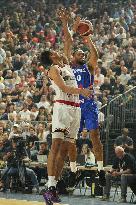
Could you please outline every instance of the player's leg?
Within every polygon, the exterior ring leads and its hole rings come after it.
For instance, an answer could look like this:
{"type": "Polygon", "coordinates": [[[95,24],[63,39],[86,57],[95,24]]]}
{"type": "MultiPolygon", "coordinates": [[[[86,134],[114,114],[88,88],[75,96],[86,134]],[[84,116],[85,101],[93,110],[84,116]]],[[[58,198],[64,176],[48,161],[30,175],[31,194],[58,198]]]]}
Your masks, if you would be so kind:
{"type": "Polygon", "coordinates": [[[52,144],[51,149],[49,154],[47,163],[48,177],[48,189],[43,195],[47,205],[53,205],[53,203],[57,203],[61,201],[60,200],[57,194],[56,189],[57,182],[55,176],[57,168],[56,166],[56,162],[58,151],[59,153],[60,146],[63,141],[64,134],[62,133],[57,132],[52,134],[54,134],[54,136],[52,142],[52,144]]]}
{"type": "Polygon", "coordinates": [[[93,147],[93,149],[97,162],[99,174],[99,183],[101,186],[105,186],[106,181],[105,176],[105,172],[103,166],[103,146],[100,140],[99,128],[98,130],[98,128],[96,129],[92,129],[90,132],[91,139],[93,147]]]}
{"type": "MultiPolygon", "coordinates": [[[[76,163],[77,155],[77,150],[76,143],[77,135],[79,130],[79,126],[84,124],[83,123],[84,119],[82,118],[80,121],[81,116],[81,112],[78,108],[73,111],[72,112],[73,121],[71,123],[70,127],[70,131],[71,131],[69,136],[68,153],[70,163],[71,173],[70,171],[69,182],[69,186],[72,187],[75,185],[76,181],[76,177],[77,167],[76,163]]],[[[81,129],[83,128],[81,127],[80,127],[81,129]]]]}
{"type": "Polygon", "coordinates": [[[73,139],[69,141],[68,146],[68,153],[70,164],[71,172],[72,172],[76,173],[77,169],[76,162],[77,156],[77,152],[76,141],[73,139]]]}
{"type": "Polygon", "coordinates": [[[93,147],[93,151],[96,159],[97,161],[98,168],[99,172],[101,170],[103,170],[103,146],[100,140],[100,138],[99,129],[97,128],[98,129],[93,129],[90,131],[90,135],[93,147]]]}
{"type": "Polygon", "coordinates": [[[48,189],[43,195],[47,205],[51,205],[56,202],[56,203],[60,201],[56,193],[56,184],[57,186],[56,176],[55,176],[60,162],[60,164],[62,163],[61,161],[57,163],[56,160],[62,144],[64,140],[64,134],[63,130],[65,126],[64,117],[62,113],[64,113],[63,107],[61,105],[57,104],[55,104],[53,109],[52,124],[52,144],[50,152],[48,158],[47,166],[48,174],[48,189]]]}
{"type": "MultiPolygon", "coordinates": [[[[50,152],[48,158],[47,164],[48,178],[48,188],[52,186],[55,187],[56,187],[56,183],[57,183],[55,179],[56,171],[57,171],[56,162],[57,156],[59,152],[60,146],[63,141],[63,139],[57,138],[52,140],[52,144],[50,152]]],[[[58,131],[57,135],[60,134],[59,135],[63,133],[60,133],[58,131]]]]}
{"type": "Polygon", "coordinates": [[[55,176],[56,181],[58,181],[61,175],[64,164],[64,162],[66,158],[68,155],[68,142],[64,141],[63,141],[60,146],[60,148],[56,158],[56,163],[55,161],[56,164],[56,169],[57,167],[56,171],[55,176]]]}
{"type": "Polygon", "coordinates": [[[93,101],[91,102],[90,103],[88,107],[89,107],[88,112],[86,112],[85,119],[85,126],[90,132],[90,138],[92,142],[94,154],[97,161],[98,167],[98,171],[103,170],[103,146],[100,139],[99,125],[98,120],[98,111],[96,103],[93,101]]]}
{"type": "Polygon", "coordinates": [[[98,114],[97,109],[93,109],[87,114],[90,114],[86,116],[85,125],[86,123],[86,127],[89,131],[90,129],[90,138],[92,142],[93,147],[93,151],[96,159],[97,161],[98,168],[99,174],[99,182],[103,187],[105,184],[105,173],[103,169],[103,146],[100,139],[100,134],[98,126],[99,126],[98,123],[98,114]]]}

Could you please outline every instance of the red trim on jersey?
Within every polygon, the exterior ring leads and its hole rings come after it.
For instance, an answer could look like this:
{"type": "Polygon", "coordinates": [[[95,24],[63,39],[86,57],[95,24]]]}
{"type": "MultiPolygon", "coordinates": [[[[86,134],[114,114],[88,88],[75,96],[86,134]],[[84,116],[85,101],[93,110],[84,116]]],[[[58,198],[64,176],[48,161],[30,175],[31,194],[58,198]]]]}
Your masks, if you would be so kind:
{"type": "Polygon", "coordinates": [[[80,107],[80,103],[71,102],[71,101],[60,100],[56,100],[55,102],[54,100],[54,103],[57,102],[68,105],[76,107],[80,107]]]}

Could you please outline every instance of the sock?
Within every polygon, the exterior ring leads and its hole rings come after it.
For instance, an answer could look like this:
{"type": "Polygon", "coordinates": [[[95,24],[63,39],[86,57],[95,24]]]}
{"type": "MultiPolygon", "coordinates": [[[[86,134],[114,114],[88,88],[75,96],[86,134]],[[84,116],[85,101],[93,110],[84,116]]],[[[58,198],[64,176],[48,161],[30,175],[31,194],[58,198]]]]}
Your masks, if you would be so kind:
{"type": "Polygon", "coordinates": [[[55,180],[55,176],[48,176],[48,188],[51,187],[55,187],[56,188],[57,181],[55,180]]]}
{"type": "Polygon", "coordinates": [[[70,162],[71,173],[72,172],[76,173],[77,170],[76,161],[74,162],[70,162]]]}
{"type": "Polygon", "coordinates": [[[98,169],[98,171],[103,170],[103,161],[97,161],[98,169]]]}

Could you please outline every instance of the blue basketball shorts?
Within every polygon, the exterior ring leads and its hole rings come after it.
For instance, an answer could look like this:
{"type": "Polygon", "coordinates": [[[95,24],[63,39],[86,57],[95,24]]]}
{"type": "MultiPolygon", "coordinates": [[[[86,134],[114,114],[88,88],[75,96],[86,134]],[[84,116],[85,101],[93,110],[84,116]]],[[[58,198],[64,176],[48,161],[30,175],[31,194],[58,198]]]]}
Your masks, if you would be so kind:
{"type": "Polygon", "coordinates": [[[93,130],[97,129],[99,127],[98,118],[98,110],[96,102],[92,99],[91,100],[89,99],[88,101],[81,104],[81,113],[80,128],[79,130],[80,132],[84,129],[82,128],[85,128],[90,131],[93,130]]]}

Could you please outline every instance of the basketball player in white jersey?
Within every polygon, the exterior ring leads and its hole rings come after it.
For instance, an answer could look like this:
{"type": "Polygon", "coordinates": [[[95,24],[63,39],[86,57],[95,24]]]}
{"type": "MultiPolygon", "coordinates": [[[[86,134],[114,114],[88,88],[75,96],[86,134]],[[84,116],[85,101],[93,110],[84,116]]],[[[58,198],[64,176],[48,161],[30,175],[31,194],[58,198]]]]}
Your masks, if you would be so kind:
{"type": "MultiPolygon", "coordinates": [[[[41,55],[41,61],[45,66],[49,66],[48,75],[52,82],[56,95],[54,101],[53,113],[52,122],[52,145],[50,153],[49,153],[47,166],[48,170],[48,190],[44,194],[44,198],[47,205],[53,205],[56,201],[56,203],[60,201],[56,193],[56,185],[57,183],[56,178],[58,179],[59,175],[61,172],[61,168],[62,168],[66,154],[65,149],[63,152],[63,143],[65,143],[65,140],[74,140],[73,137],[77,135],[79,129],[80,121],[80,111],[79,98],[79,94],[88,97],[91,95],[92,91],[85,89],[81,89],[77,87],[76,80],[72,71],[67,61],[66,63],[66,58],[57,52],[53,51],[44,51],[41,55]],[[64,152],[65,156],[62,156],[64,152]],[[59,171],[60,169],[60,173],[58,173],[58,169],[59,171]]],[[[64,51],[65,55],[69,58],[69,45],[71,45],[72,40],[69,32],[66,32],[68,36],[67,37],[67,41],[64,42],[64,51]]],[[[63,29],[67,29],[67,23],[64,21],[63,29]]]]}

